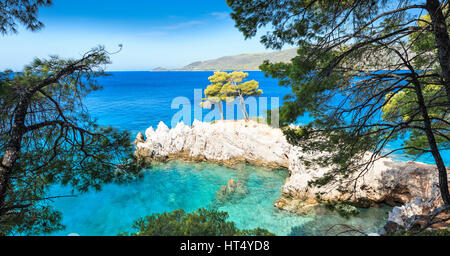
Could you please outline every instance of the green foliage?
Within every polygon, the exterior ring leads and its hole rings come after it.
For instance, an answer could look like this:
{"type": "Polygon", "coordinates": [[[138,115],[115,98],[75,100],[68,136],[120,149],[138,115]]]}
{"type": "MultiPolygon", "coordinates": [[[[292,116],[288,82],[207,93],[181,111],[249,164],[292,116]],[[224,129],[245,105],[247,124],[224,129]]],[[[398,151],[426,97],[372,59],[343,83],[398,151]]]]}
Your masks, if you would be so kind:
{"type": "Polygon", "coordinates": [[[135,233],[123,233],[119,235],[145,236],[269,236],[273,234],[264,229],[259,228],[251,230],[240,230],[236,228],[234,223],[226,221],[229,215],[225,212],[221,212],[214,210],[208,210],[204,208],[201,208],[196,211],[191,213],[187,213],[181,209],[170,212],[166,212],[161,214],[155,214],[139,219],[134,223],[133,228],[138,231],[135,233]]]}
{"type": "MultiPolygon", "coordinates": [[[[447,112],[446,99],[443,97],[436,97],[444,91],[443,85],[425,84],[422,89],[424,99],[428,104],[428,114],[432,121],[431,125],[434,130],[439,132],[436,137],[436,144],[442,148],[450,148],[450,141],[446,138],[450,137],[450,126],[446,120],[450,120],[450,113],[447,112]]],[[[382,109],[384,119],[393,122],[398,122],[403,121],[415,126],[421,127],[422,117],[415,114],[418,110],[419,112],[417,95],[413,89],[407,88],[395,94],[390,94],[386,95],[386,103],[382,109]]],[[[428,148],[428,141],[424,129],[412,129],[408,131],[412,134],[405,142],[405,153],[412,155],[419,155],[424,153],[424,149],[428,148]]]]}
{"type": "Polygon", "coordinates": [[[5,197],[4,205],[0,206],[0,229],[4,234],[15,235],[32,235],[46,233],[63,228],[60,214],[48,205],[53,196],[67,196],[92,190],[100,190],[104,183],[132,181],[141,174],[140,170],[145,167],[134,158],[130,132],[99,126],[90,116],[83,104],[84,97],[89,93],[101,88],[96,78],[104,75],[102,67],[109,62],[109,54],[101,46],[88,52],[79,59],[61,59],[55,56],[45,59],[36,59],[20,73],[0,72],[0,90],[2,94],[0,102],[0,150],[2,156],[9,142],[15,116],[15,108],[25,100],[29,101],[28,110],[24,118],[26,127],[19,131],[23,133],[19,157],[12,169],[5,197]],[[73,190],[71,195],[49,195],[49,187],[55,183],[70,186],[73,190]]]}
{"type": "Polygon", "coordinates": [[[267,110],[266,113],[266,120],[265,120],[268,125],[271,126],[272,126],[272,115],[276,114],[277,115],[278,115],[277,119],[279,120],[279,109],[276,109],[276,111],[271,110],[267,110]]]}
{"type": "Polygon", "coordinates": [[[352,24],[360,26],[371,17],[375,15],[387,1],[335,1],[323,0],[319,1],[303,0],[264,1],[254,0],[227,0],[227,4],[234,10],[231,15],[237,26],[247,39],[255,36],[259,28],[267,26],[271,28],[261,38],[261,42],[268,47],[276,48],[280,49],[284,44],[299,45],[308,40],[322,40],[326,37],[330,27],[334,25],[343,25],[334,32],[339,32],[351,29],[357,29],[357,27],[346,26],[352,24]],[[342,16],[346,15],[348,10],[353,10],[355,14],[351,13],[344,18],[349,20],[341,24],[340,23],[342,16]]]}
{"type": "MultiPolygon", "coordinates": [[[[438,53],[435,44],[435,37],[433,33],[427,29],[431,23],[431,18],[429,14],[427,14],[420,17],[417,22],[417,26],[424,29],[413,33],[410,36],[410,40],[415,43],[412,46],[412,50],[416,53],[427,52],[431,52],[434,54],[419,54],[413,61],[414,65],[419,69],[424,70],[429,70],[432,68],[437,68],[437,63],[438,59],[434,58],[438,53]]],[[[448,5],[442,10],[447,17],[447,21],[446,23],[450,25],[450,16],[448,15],[449,9],[448,5]]],[[[450,26],[447,26],[447,30],[450,35],[450,26]]]]}
{"type": "MultiPolygon", "coordinates": [[[[422,84],[421,92],[427,107],[428,116],[430,117],[432,129],[436,131],[436,143],[441,148],[450,148],[450,126],[448,120],[450,120],[450,114],[448,111],[447,99],[443,96],[445,93],[445,87],[441,84],[433,84],[433,80],[428,78],[419,79],[422,84]]],[[[387,94],[385,98],[385,104],[382,109],[383,112],[382,117],[391,122],[406,122],[416,127],[422,127],[423,117],[416,114],[420,110],[418,106],[419,104],[417,92],[412,88],[406,88],[397,92],[387,94]]],[[[419,55],[414,60],[415,66],[419,69],[428,70],[422,72],[424,76],[433,75],[437,68],[436,59],[437,50],[435,48],[435,42],[434,35],[428,31],[421,31],[410,34],[410,39],[412,48],[415,53],[430,52],[434,54],[419,55]]],[[[407,130],[411,134],[405,142],[405,153],[412,155],[421,155],[429,148],[427,139],[424,129],[416,129],[407,130]]],[[[431,20],[430,15],[427,14],[421,17],[417,23],[419,27],[425,28],[430,25],[431,20]]],[[[450,17],[447,17],[447,23],[450,24],[450,17]]],[[[448,7],[443,11],[448,12],[448,7]]],[[[450,35],[450,25],[448,29],[450,35]]]]}
{"type": "Polygon", "coordinates": [[[17,22],[23,24],[28,29],[32,31],[38,30],[44,26],[37,18],[39,8],[44,7],[50,6],[53,2],[50,0],[2,0],[0,3],[0,34],[15,33],[17,32],[17,22]]]}
{"type": "Polygon", "coordinates": [[[222,101],[230,102],[234,101],[236,97],[240,100],[242,110],[247,120],[248,120],[248,115],[245,107],[243,104],[244,98],[250,96],[258,96],[263,93],[261,89],[259,89],[259,84],[256,80],[247,81],[243,82],[248,75],[249,74],[239,71],[229,73],[225,72],[214,72],[214,75],[208,78],[211,83],[204,91],[206,97],[201,104],[202,108],[208,106],[212,104],[218,104],[223,118],[223,114],[221,104],[222,101]]]}
{"type": "MultiPolygon", "coordinates": [[[[255,0],[226,0],[233,11],[231,15],[236,25],[246,38],[254,37],[261,28],[266,27],[266,34],[260,38],[265,47],[279,49],[286,44],[296,45],[298,56],[292,59],[292,63],[272,63],[266,60],[260,67],[265,75],[279,80],[280,86],[291,87],[292,93],[286,96],[279,112],[282,125],[292,123],[305,114],[309,114],[315,121],[296,129],[289,128],[283,129],[288,141],[315,157],[301,158],[311,168],[329,167],[330,171],[322,178],[311,184],[321,186],[331,182],[341,181],[358,171],[360,178],[368,171],[375,160],[397,151],[418,155],[429,152],[431,140],[425,136],[425,130],[431,131],[436,138],[439,150],[449,149],[449,112],[447,95],[437,49],[436,38],[429,16],[421,17],[417,9],[427,11],[425,7],[406,1],[393,5],[383,0],[366,1],[290,0],[261,1],[255,0]],[[387,150],[386,146],[389,142],[408,137],[408,141],[399,148],[387,150]],[[423,96],[425,103],[418,105],[419,95],[423,96]],[[431,127],[425,121],[424,115],[430,117],[431,127]]],[[[348,184],[338,184],[341,192],[352,186],[348,184]]],[[[448,20],[448,5],[444,5],[443,14],[448,20]]],[[[446,172],[441,167],[439,172],[446,172]]]]}

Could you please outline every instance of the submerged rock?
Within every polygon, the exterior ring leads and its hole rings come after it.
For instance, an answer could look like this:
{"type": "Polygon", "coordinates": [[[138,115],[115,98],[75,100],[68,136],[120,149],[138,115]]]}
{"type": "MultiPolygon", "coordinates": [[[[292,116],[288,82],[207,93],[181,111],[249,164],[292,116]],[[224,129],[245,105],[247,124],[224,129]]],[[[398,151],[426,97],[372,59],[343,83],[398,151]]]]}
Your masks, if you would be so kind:
{"type": "Polygon", "coordinates": [[[360,213],[358,209],[354,206],[347,204],[340,203],[334,206],[334,207],[336,211],[338,211],[339,214],[345,217],[348,217],[353,215],[357,215],[360,213]]]}
{"type": "MultiPolygon", "coordinates": [[[[278,208],[293,211],[303,208],[305,204],[314,205],[318,200],[351,202],[360,206],[368,207],[374,203],[386,203],[392,206],[406,204],[401,207],[394,208],[389,217],[391,222],[403,225],[405,220],[413,214],[420,214],[434,207],[442,204],[440,198],[435,196],[434,183],[438,182],[436,166],[413,162],[396,162],[389,158],[385,158],[375,161],[373,165],[362,178],[357,179],[356,185],[353,181],[359,173],[350,176],[345,179],[340,178],[340,182],[344,187],[352,185],[354,189],[351,193],[343,191],[335,184],[328,184],[321,187],[309,186],[310,181],[323,177],[330,169],[306,166],[299,157],[311,159],[319,154],[309,155],[303,152],[299,148],[288,143],[281,129],[275,128],[253,121],[240,120],[236,121],[228,120],[211,123],[202,122],[195,120],[192,126],[188,126],[181,122],[171,129],[161,121],[155,130],[151,127],[146,130],[144,139],[142,133],[138,134],[135,142],[137,158],[146,161],[166,161],[172,159],[179,159],[193,161],[207,161],[233,165],[241,162],[245,162],[260,166],[266,166],[274,168],[285,168],[289,170],[290,175],[282,188],[282,197],[275,204],[278,208]]],[[[226,194],[237,184],[230,181],[221,193],[226,194]]]]}
{"type": "Polygon", "coordinates": [[[236,182],[234,179],[230,179],[225,186],[222,186],[216,194],[215,200],[217,203],[222,204],[228,201],[232,201],[239,200],[246,196],[248,194],[248,190],[246,184],[240,180],[236,182]]]}

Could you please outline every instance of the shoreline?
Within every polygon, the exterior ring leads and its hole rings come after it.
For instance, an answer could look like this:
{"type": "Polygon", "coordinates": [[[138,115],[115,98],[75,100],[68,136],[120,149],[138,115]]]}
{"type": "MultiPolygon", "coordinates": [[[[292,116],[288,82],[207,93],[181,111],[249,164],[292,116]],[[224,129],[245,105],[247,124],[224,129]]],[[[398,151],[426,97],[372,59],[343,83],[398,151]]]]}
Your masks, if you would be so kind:
{"type": "MultiPolygon", "coordinates": [[[[162,121],[155,130],[151,127],[146,130],[145,137],[141,132],[137,136],[135,142],[136,149],[135,154],[139,159],[146,161],[163,161],[178,160],[196,162],[209,162],[231,166],[238,163],[244,163],[276,169],[288,169],[289,175],[281,189],[281,197],[273,205],[280,209],[290,211],[299,208],[301,213],[307,205],[314,205],[320,202],[342,202],[365,207],[370,207],[376,204],[385,203],[395,207],[389,214],[389,221],[397,223],[399,226],[404,225],[408,218],[418,214],[422,214],[434,207],[437,207],[440,202],[436,194],[437,173],[432,165],[415,162],[396,162],[389,158],[377,160],[368,174],[361,180],[356,181],[356,190],[351,193],[340,191],[336,185],[326,185],[320,188],[309,186],[309,182],[322,176],[327,172],[327,168],[320,168],[316,169],[306,166],[299,160],[299,156],[308,156],[297,147],[289,144],[281,130],[254,121],[234,120],[228,120],[211,123],[206,123],[195,120],[191,127],[181,123],[170,130],[162,121]],[[410,209],[413,203],[414,210],[410,209]]],[[[350,184],[351,177],[347,180],[343,178],[337,181],[342,184],[350,184]]]]}

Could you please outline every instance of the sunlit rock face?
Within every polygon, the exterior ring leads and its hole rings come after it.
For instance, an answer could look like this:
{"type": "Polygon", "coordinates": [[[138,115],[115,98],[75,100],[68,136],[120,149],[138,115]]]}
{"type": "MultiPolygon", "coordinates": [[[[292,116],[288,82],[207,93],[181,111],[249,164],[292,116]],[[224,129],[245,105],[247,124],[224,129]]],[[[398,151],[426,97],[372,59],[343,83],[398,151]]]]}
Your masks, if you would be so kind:
{"type": "Polygon", "coordinates": [[[146,141],[136,140],[136,157],[147,160],[164,160],[174,158],[186,158],[223,162],[248,162],[260,165],[264,165],[276,167],[288,168],[289,162],[287,152],[289,152],[291,147],[287,142],[281,130],[277,129],[251,121],[219,121],[212,124],[202,122],[195,120],[191,128],[180,121],[175,128],[169,129],[162,121],[155,130],[151,127],[145,131],[146,141]]]}
{"type": "MultiPolygon", "coordinates": [[[[291,163],[291,175],[283,187],[283,193],[286,197],[293,198],[310,198],[320,193],[322,200],[364,201],[383,202],[393,206],[411,201],[417,197],[426,198],[431,197],[431,193],[432,183],[438,183],[437,170],[431,165],[413,162],[396,162],[388,158],[385,158],[375,161],[374,165],[361,177],[354,181],[361,172],[357,172],[347,179],[341,181],[343,187],[351,188],[351,192],[343,192],[339,190],[335,183],[331,183],[321,187],[311,186],[307,183],[323,176],[328,170],[324,168],[318,170],[306,168],[299,163],[291,163]]],[[[292,157],[292,162],[297,161],[298,157],[292,157]]],[[[300,153],[290,153],[296,156],[300,153]]]]}
{"type": "Polygon", "coordinates": [[[396,223],[402,226],[406,226],[407,222],[404,221],[416,215],[420,215],[427,214],[441,205],[439,204],[440,198],[439,187],[437,183],[435,183],[431,186],[432,190],[427,198],[417,197],[413,200],[404,204],[405,205],[394,207],[392,211],[389,214],[388,220],[396,223]]]}
{"type": "MultiPolygon", "coordinates": [[[[257,165],[288,169],[290,174],[282,189],[282,198],[274,203],[278,208],[294,211],[301,211],[305,204],[314,204],[319,194],[321,200],[358,202],[362,206],[368,207],[373,203],[379,203],[383,202],[393,206],[413,202],[425,202],[434,206],[442,204],[439,197],[435,196],[434,188],[438,182],[437,171],[434,166],[415,162],[396,162],[389,158],[378,159],[368,171],[354,182],[360,171],[344,180],[340,179],[340,184],[344,187],[352,187],[352,192],[342,191],[334,182],[321,187],[309,186],[310,182],[321,177],[328,172],[329,168],[306,167],[299,156],[306,158],[317,157],[320,152],[311,156],[301,151],[299,147],[293,146],[288,143],[281,129],[275,128],[252,121],[239,120],[235,121],[217,121],[213,123],[200,122],[196,120],[191,127],[180,122],[170,130],[162,121],[155,130],[151,127],[145,131],[145,138],[140,132],[135,140],[136,149],[135,153],[138,158],[147,161],[164,161],[172,159],[180,159],[194,161],[207,161],[223,163],[229,165],[239,162],[246,162],[257,165]]],[[[412,211],[401,208],[395,208],[390,214],[390,220],[401,225],[404,220],[412,211]]]]}

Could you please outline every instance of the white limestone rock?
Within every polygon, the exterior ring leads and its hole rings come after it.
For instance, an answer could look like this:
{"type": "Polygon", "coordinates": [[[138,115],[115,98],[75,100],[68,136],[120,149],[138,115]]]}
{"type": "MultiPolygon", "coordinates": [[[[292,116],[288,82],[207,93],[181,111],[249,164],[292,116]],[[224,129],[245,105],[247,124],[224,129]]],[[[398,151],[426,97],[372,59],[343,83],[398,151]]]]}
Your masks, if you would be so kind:
{"type": "Polygon", "coordinates": [[[401,226],[406,227],[409,225],[408,221],[414,216],[429,214],[433,210],[441,206],[442,204],[439,189],[439,184],[436,182],[431,185],[431,189],[428,194],[423,197],[416,197],[413,201],[405,203],[404,205],[394,207],[389,213],[388,217],[388,221],[394,222],[401,226]]]}
{"type": "Polygon", "coordinates": [[[209,123],[205,123],[195,120],[191,128],[183,123],[177,124],[175,128],[169,129],[164,123],[160,123],[155,132],[152,127],[146,130],[146,141],[142,143],[136,143],[136,155],[144,157],[156,158],[169,155],[188,151],[191,157],[202,156],[209,160],[227,160],[239,158],[251,161],[261,161],[275,164],[288,168],[288,153],[291,147],[287,142],[281,130],[277,129],[251,121],[219,121],[213,124],[209,123]]]}
{"type": "MultiPolygon", "coordinates": [[[[390,220],[399,224],[406,217],[419,212],[422,204],[414,198],[422,198],[424,202],[433,197],[432,184],[438,181],[435,166],[413,162],[403,163],[394,161],[388,158],[377,160],[363,178],[359,178],[352,194],[344,193],[334,184],[328,184],[320,188],[307,186],[309,182],[324,176],[330,169],[305,166],[300,157],[315,157],[302,152],[299,147],[293,146],[288,143],[281,129],[275,128],[252,121],[239,120],[235,121],[217,121],[213,123],[200,122],[196,119],[191,127],[181,122],[171,129],[161,121],[155,130],[151,127],[146,130],[144,139],[141,133],[135,141],[136,150],[135,155],[148,160],[158,160],[166,158],[170,155],[187,154],[192,158],[199,157],[206,160],[223,161],[238,159],[249,162],[269,164],[276,167],[283,167],[289,170],[290,175],[282,188],[282,194],[284,198],[306,200],[314,198],[320,193],[322,200],[345,200],[356,201],[363,199],[375,202],[385,202],[391,205],[409,203],[402,208],[395,208],[390,215],[390,220]]],[[[358,173],[345,180],[341,180],[344,185],[349,183],[358,173]]],[[[435,198],[432,205],[437,205],[440,200],[435,198]]]]}

